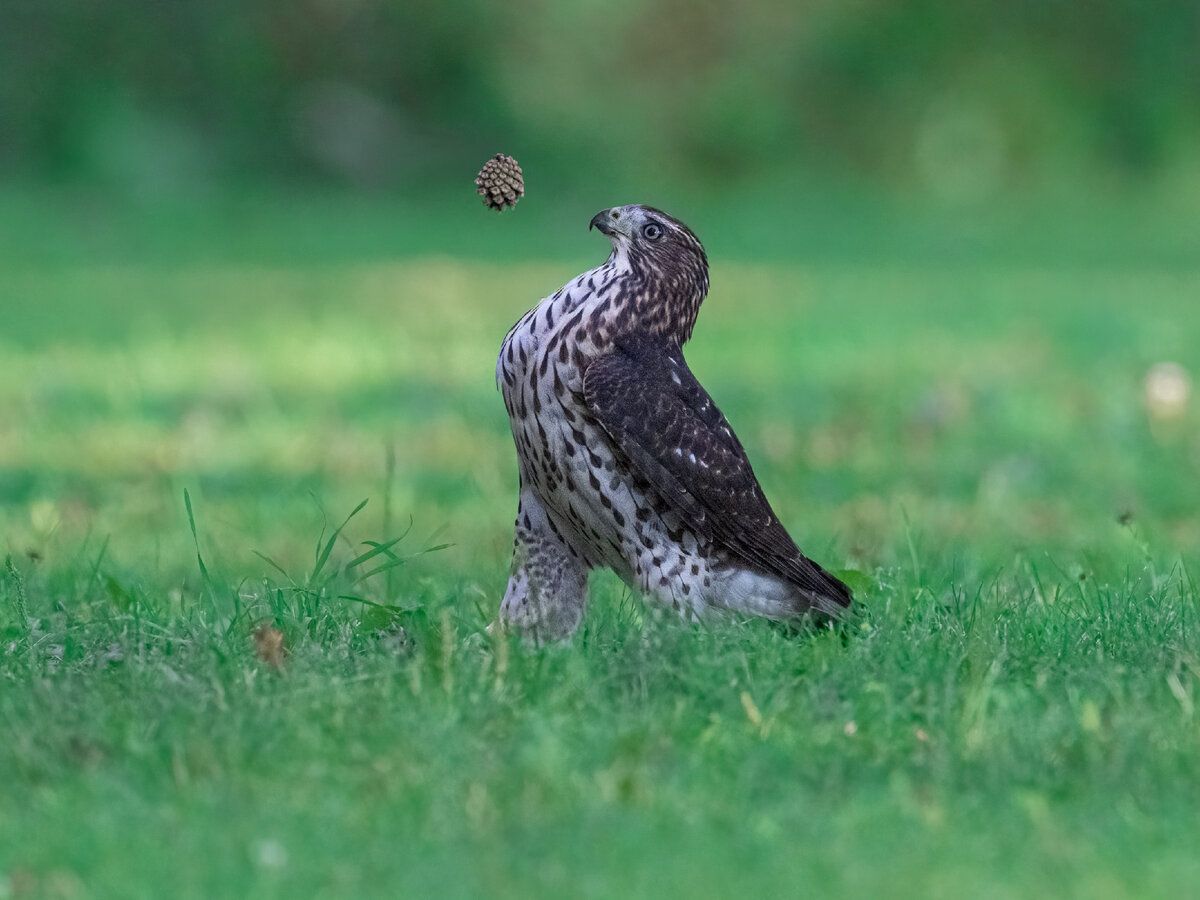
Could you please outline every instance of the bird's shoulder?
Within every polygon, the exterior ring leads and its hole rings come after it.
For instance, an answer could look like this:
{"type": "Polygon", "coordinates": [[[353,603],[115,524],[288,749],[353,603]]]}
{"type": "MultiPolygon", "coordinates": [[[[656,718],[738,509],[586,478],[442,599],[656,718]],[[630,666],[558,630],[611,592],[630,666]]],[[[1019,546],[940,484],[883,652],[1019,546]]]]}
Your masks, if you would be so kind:
{"type": "Polygon", "coordinates": [[[662,335],[640,334],[617,336],[608,352],[590,361],[585,371],[585,389],[600,407],[616,404],[605,412],[620,414],[624,418],[637,418],[646,426],[655,425],[654,432],[664,437],[683,427],[691,439],[709,441],[735,455],[744,456],[744,451],[728,421],[711,396],[692,372],[678,344],[662,335]]]}

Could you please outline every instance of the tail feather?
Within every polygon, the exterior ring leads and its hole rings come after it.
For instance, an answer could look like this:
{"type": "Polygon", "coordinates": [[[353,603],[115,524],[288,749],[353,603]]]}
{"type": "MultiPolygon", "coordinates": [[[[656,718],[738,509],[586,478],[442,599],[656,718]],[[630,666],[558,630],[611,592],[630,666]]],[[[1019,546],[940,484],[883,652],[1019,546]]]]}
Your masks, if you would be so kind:
{"type": "Polygon", "coordinates": [[[838,615],[845,609],[851,606],[853,599],[852,591],[845,583],[812,560],[806,559],[818,577],[821,584],[821,590],[812,592],[821,602],[813,603],[820,611],[833,615],[838,615]]]}

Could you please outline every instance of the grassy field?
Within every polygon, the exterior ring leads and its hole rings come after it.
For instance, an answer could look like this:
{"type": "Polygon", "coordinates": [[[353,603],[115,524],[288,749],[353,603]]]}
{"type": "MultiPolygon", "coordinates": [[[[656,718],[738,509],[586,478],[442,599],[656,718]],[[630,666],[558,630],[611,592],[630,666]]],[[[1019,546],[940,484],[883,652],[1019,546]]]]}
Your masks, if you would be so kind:
{"type": "Polygon", "coordinates": [[[1015,220],[995,228],[821,206],[796,215],[794,235],[775,216],[680,210],[710,246],[714,288],[687,356],[740,433],[777,510],[812,556],[856,575],[858,610],[839,630],[790,637],[757,621],[690,627],[655,615],[607,574],[594,577],[590,618],[571,645],[536,651],[483,634],[504,588],[517,477],[507,422],[492,377],[503,332],[535,300],[605,255],[603,240],[582,230],[598,201],[568,212],[497,218],[315,198],[145,210],[13,193],[0,226],[0,553],[10,557],[0,583],[0,897],[179,896],[615,895],[1180,896],[1200,884],[1200,726],[1193,712],[1200,681],[1200,412],[1153,418],[1143,402],[1144,374],[1165,359],[1200,373],[1200,259],[1192,237],[1112,214],[1058,211],[1059,244],[1015,220]],[[266,624],[282,632],[284,652],[253,635],[266,624]]]}

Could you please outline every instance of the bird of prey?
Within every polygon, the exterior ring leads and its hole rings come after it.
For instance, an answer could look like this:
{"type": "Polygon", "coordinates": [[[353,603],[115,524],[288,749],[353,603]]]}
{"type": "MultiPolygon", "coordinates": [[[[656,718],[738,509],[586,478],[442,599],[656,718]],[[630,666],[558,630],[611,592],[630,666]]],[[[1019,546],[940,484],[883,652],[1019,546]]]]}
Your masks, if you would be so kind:
{"type": "Polygon", "coordinates": [[[709,285],[707,256],[700,241],[684,223],[650,206],[630,205],[600,211],[589,224],[610,239],[613,250],[605,263],[578,276],[529,311],[510,329],[501,346],[496,374],[511,423],[519,461],[520,485],[512,570],[500,610],[501,621],[539,642],[569,637],[580,624],[587,604],[587,572],[594,567],[610,567],[629,585],[692,619],[720,609],[786,621],[810,613],[834,617],[852,602],[848,587],[803,555],[767,501],[742,446],[723,414],[690,370],[680,349],[690,338],[709,285]]]}

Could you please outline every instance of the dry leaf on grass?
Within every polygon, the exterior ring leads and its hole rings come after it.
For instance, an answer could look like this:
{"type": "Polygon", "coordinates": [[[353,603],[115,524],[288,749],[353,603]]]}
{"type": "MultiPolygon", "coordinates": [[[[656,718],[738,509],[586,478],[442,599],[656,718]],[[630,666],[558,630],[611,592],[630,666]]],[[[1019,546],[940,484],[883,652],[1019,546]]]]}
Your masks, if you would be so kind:
{"type": "Polygon", "coordinates": [[[278,670],[282,669],[287,653],[283,632],[271,625],[266,624],[258,626],[253,634],[255,652],[258,659],[273,669],[278,670]]]}

